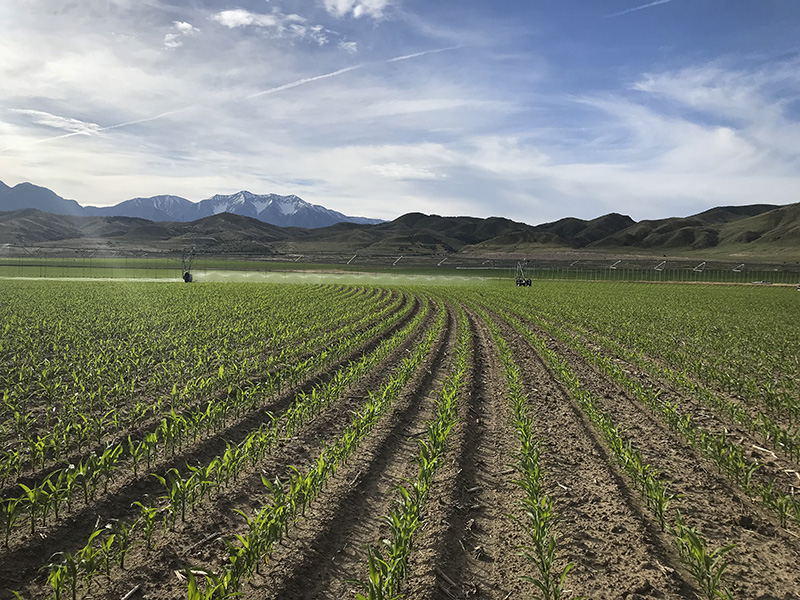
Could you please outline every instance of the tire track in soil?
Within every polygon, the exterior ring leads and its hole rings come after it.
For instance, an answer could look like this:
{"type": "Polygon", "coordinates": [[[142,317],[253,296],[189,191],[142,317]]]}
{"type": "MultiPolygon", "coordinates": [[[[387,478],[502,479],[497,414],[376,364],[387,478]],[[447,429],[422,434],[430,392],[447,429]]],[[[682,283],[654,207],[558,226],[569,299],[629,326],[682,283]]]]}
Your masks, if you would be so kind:
{"type": "Polygon", "coordinates": [[[685,572],[672,543],[641,505],[638,494],[615,465],[615,459],[607,450],[599,433],[585,417],[580,408],[557,381],[530,344],[503,320],[495,318],[522,372],[536,433],[542,444],[540,459],[548,492],[553,500],[554,510],[561,518],[557,526],[559,552],[564,560],[576,565],[567,577],[565,588],[593,599],[618,599],[640,600],[648,598],[678,599],[695,597],[691,576],[685,572]]]}
{"type": "Polygon", "coordinates": [[[451,433],[444,465],[436,472],[424,516],[425,524],[419,532],[409,564],[409,579],[406,587],[408,600],[460,599],[465,598],[504,600],[513,591],[533,598],[533,586],[519,579],[531,566],[517,551],[521,529],[509,516],[523,498],[522,489],[512,484],[513,472],[509,465],[516,449],[511,410],[505,396],[504,378],[486,326],[471,310],[466,309],[472,331],[471,378],[459,402],[459,421],[451,433]]]}
{"type": "MultiPolygon", "coordinates": [[[[8,582],[9,589],[21,589],[46,583],[38,569],[55,550],[82,547],[98,523],[103,524],[114,518],[132,521],[139,513],[131,507],[133,501],[159,497],[164,489],[149,475],[142,474],[135,480],[127,473],[120,476],[127,480],[116,492],[110,493],[88,507],[80,508],[48,529],[47,535],[28,539],[26,543],[1,555],[0,581],[8,582]]],[[[282,476],[286,474],[288,465],[308,462],[321,447],[321,440],[346,427],[350,420],[351,411],[360,408],[367,390],[377,385],[385,372],[394,368],[405,356],[405,349],[422,338],[423,333],[434,320],[435,307],[405,343],[393,351],[374,372],[375,376],[364,380],[341,401],[323,411],[303,432],[280,444],[259,468],[282,476]]],[[[243,508],[246,513],[257,504],[264,494],[259,471],[253,477],[249,489],[243,479],[223,491],[213,507],[199,507],[181,532],[168,534],[162,546],[154,552],[143,554],[132,550],[130,558],[126,558],[125,580],[130,579],[136,565],[156,561],[180,570],[188,563],[181,558],[185,552],[185,540],[179,539],[184,533],[199,541],[225,524],[230,531],[241,527],[241,516],[231,513],[236,498],[243,495],[252,497],[243,508]]],[[[157,470],[163,473],[170,468],[199,463],[205,464],[224,449],[227,441],[237,441],[268,419],[264,415],[265,407],[226,430],[194,445],[190,451],[177,455],[157,470]]],[[[316,379],[310,379],[301,387],[283,393],[277,401],[289,405],[300,388],[308,392],[317,382],[329,377],[330,372],[316,379]]],[[[158,569],[148,566],[142,572],[143,579],[156,588],[160,587],[158,569]]],[[[385,335],[390,335],[414,317],[421,308],[419,297],[411,296],[415,306],[406,317],[385,335]]],[[[382,338],[370,341],[341,363],[375,349],[382,338]]],[[[179,595],[151,596],[147,598],[183,598],[186,592],[183,588],[179,595]]],[[[108,597],[112,598],[127,590],[111,585],[114,590],[108,597]]],[[[0,589],[0,600],[13,597],[8,590],[0,589]]],[[[175,577],[171,574],[161,578],[175,582],[175,577]]],[[[219,552],[225,548],[220,543],[219,552]]]]}
{"type": "Polygon", "coordinates": [[[418,468],[413,459],[416,453],[416,440],[425,435],[424,423],[434,415],[434,404],[429,400],[441,387],[457,337],[452,308],[447,307],[448,321],[441,336],[426,362],[400,397],[396,399],[388,413],[384,415],[353,458],[340,468],[325,490],[290,532],[291,539],[276,547],[269,567],[261,578],[255,577],[244,597],[263,599],[307,598],[330,600],[354,596],[359,586],[348,581],[367,577],[367,547],[390,535],[389,527],[379,518],[388,513],[396,498],[395,487],[406,479],[414,479],[418,468]]]}
{"type": "Polygon", "coordinates": [[[671,504],[685,516],[688,525],[697,527],[708,538],[711,549],[732,543],[738,544],[726,557],[728,564],[725,581],[735,598],[765,600],[800,600],[800,579],[797,566],[800,562],[800,538],[796,533],[780,528],[772,514],[729,483],[706,458],[699,454],[646,407],[626,394],[619,386],[602,374],[572,349],[530,324],[531,330],[547,341],[548,346],[567,359],[584,387],[594,394],[600,407],[619,425],[624,426],[626,435],[641,452],[645,461],[660,469],[671,482],[670,491],[680,495],[671,504]]]}

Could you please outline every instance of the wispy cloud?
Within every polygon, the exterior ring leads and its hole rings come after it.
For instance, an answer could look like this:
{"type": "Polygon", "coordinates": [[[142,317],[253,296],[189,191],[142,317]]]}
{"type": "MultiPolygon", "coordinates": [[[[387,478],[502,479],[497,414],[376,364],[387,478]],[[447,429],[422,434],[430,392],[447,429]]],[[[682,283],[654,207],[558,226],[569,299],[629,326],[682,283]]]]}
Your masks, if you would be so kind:
{"type": "Polygon", "coordinates": [[[645,4],[630,8],[613,14],[607,15],[609,18],[621,16],[627,14],[641,10],[664,4],[671,2],[673,0],[656,0],[645,4]]]}
{"type": "MultiPolygon", "coordinates": [[[[98,124],[60,116],[41,111],[22,109],[12,109],[12,112],[28,115],[34,123],[65,130],[70,133],[41,139],[32,142],[37,144],[79,135],[94,135],[134,125],[158,120],[190,110],[198,105],[191,105],[143,118],[132,120],[104,127],[98,124]]],[[[245,98],[252,99],[277,93],[317,81],[331,78],[376,64],[386,64],[409,60],[432,54],[458,49],[460,47],[450,47],[423,51],[395,57],[381,61],[366,62],[353,65],[331,72],[301,79],[250,94],[245,98]]]]}
{"type": "Polygon", "coordinates": [[[339,48],[351,54],[354,54],[358,52],[358,46],[357,42],[351,41],[343,41],[338,44],[339,48]]]}
{"type": "Polygon", "coordinates": [[[337,17],[343,17],[351,14],[355,18],[359,18],[367,16],[376,19],[380,19],[383,15],[385,10],[392,4],[392,0],[324,0],[324,6],[328,12],[337,17]]]}
{"type": "Polygon", "coordinates": [[[409,164],[391,163],[370,165],[365,168],[384,177],[391,179],[407,179],[430,180],[444,178],[448,176],[443,174],[438,174],[426,166],[421,166],[409,164]]]}
{"type": "Polygon", "coordinates": [[[329,29],[319,24],[310,24],[306,18],[298,14],[285,14],[276,9],[268,14],[251,12],[244,9],[223,10],[213,15],[211,19],[224,26],[231,29],[253,27],[269,32],[274,37],[295,40],[310,40],[321,46],[327,45],[332,39],[341,37],[339,33],[329,29]]]}
{"type": "Polygon", "coordinates": [[[230,28],[245,27],[251,25],[266,28],[277,28],[288,22],[303,22],[306,20],[298,15],[281,15],[280,13],[266,14],[253,13],[243,9],[231,9],[222,11],[213,15],[212,19],[226,27],[230,28]]]}
{"type": "Polygon", "coordinates": [[[109,131],[133,125],[157,120],[186,111],[193,107],[185,107],[149,117],[125,122],[109,126],[103,127],[98,124],[60,116],[41,111],[21,109],[11,109],[11,112],[28,115],[34,123],[65,130],[70,132],[62,135],[32,140],[31,144],[39,144],[80,135],[93,136],[109,131]]]}
{"type": "Polygon", "coordinates": [[[183,38],[200,33],[200,30],[188,22],[180,21],[174,21],[173,24],[172,31],[164,35],[163,46],[168,49],[174,49],[183,45],[183,38]]]}
{"type": "Polygon", "coordinates": [[[11,109],[11,112],[28,116],[33,123],[71,132],[69,135],[92,135],[96,134],[102,130],[101,126],[95,123],[84,121],[78,119],[56,115],[44,111],[25,109],[11,109]]]}

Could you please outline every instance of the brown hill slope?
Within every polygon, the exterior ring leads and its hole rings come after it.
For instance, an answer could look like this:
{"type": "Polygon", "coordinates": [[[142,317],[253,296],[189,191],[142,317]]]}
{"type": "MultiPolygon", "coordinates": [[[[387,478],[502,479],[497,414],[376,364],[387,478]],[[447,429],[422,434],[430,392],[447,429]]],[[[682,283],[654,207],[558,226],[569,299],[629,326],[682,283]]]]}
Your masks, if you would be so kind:
{"type": "Polygon", "coordinates": [[[157,222],[131,217],[84,217],[55,215],[32,209],[25,209],[20,211],[0,212],[0,244],[54,246],[73,246],[86,247],[111,246],[130,249],[177,249],[190,245],[217,251],[248,250],[274,252],[271,243],[288,238],[302,238],[305,233],[302,229],[277,227],[252,218],[226,213],[187,223],[157,222]]]}
{"type": "Polygon", "coordinates": [[[218,252],[242,251],[268,253],[358,253],[364,255],[469,253],[503,252],[574,251],[644,253],[702,253],[757,256],[800,256],[800,203],[786,206],[755,205],[742,207],[719,207],[688,217],[633,222],[630,217],[614,213],[586,221],[574,218],[533,226],[503,218],[447,217],[410,212],[392,221],[373,225],[342,223],[321,229],[281,228],[249,217],[223,213],[188,223],[154,222],[136,218],[56,216],[30,209],[0,213],[0,244],[99,247],[116,247],[137,250],[176,250],[191,245],[203,250],[218,252]]]}

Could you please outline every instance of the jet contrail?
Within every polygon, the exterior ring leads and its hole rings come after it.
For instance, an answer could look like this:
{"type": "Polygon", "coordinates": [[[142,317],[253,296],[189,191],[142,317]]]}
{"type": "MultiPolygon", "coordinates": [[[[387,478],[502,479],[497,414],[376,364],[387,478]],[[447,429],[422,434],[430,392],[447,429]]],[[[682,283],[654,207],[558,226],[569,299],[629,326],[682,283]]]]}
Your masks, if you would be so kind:
{"type": "Polygon", "coordinates": [[[628,9],[615,13],[606,16],[609,18],[621,16],[629,13],[645,9],[659,5],[667,3],[673,0],[655,0],[655,1],[639,6],[628,9]]]}
{"type": "Polygon", "coordinates": [[[430,54],[461,48],[461,46],[455,46],[444,48],[424,51],[383,60],[362,63],[341,69],[330,73],[302,79],[262,91],[251,94],[246,97],[249,99],[277,92],[296,87],[315,81],[336,76],[372,65],[389,63],[402,61],[430,54]]]}
{"type": "Polygon", "coordinates": [[[364,67],[369,63],[360,64],[344,68],[330,73],[302,79],[265,90],[248,95],[246,99],[251,99],[257,97],[270,94],[300,86],[315,81],[332,77],[364,67]]]}
{"type": "MultiPolygon", "coordinates": [[[[279,92],[320,80],[333,77],[372,65],[398,62],[436,53],[462,48],[464,46],[453,46],[418,52],[379,61],[366,62],[347,67],[328,73],[302,79],[248,95],[246,99],[250,99],[279,92]]],[[[53,137],[36,140],[30,143],[37,144],[62,139],[78,135],[92,135],[132,125],[156,120],[191,109],[198,105],[191,105],[182,108],[166,112],[153,116],[99,128],[92,132],[72,132],[53,137]]],[[[659,0],[656,4],[666,2],[671,0],[659,0]]],[[[5,152],[8,148],[0,151],[5,152]]]]}
{"type": "Polygon", "coordinates": [[[463,46],[450,46],[452,47],[447,47],[414,53],[389,59],[382,61],[378,61],[385,63],[397,62],[414,58],[430,54],[448,51],[463,48],[463,46]]]}
{"type": "Polygon", "coordinates": [[[56,136],[32,141],[31,144],[37,144],[80,135],[91,136],[103,132],[135,124],[156,120],[167,116],[185,111],[193,107],[189,106],[183,108],[170,111],[154,116],[104,127],[100,127],[93,131],[84,131],[72,132],[56,136]]]}
{"type": "Polygon", "coordinates": [[[106,131],[111,130],[130,125],[142,123],[151,121],[182,112],[188,110],[194,106],[188,106],[183,108],[170,111],[151,117],[135,120],[123,123],[102,128],[98,131],[106,131]]]}

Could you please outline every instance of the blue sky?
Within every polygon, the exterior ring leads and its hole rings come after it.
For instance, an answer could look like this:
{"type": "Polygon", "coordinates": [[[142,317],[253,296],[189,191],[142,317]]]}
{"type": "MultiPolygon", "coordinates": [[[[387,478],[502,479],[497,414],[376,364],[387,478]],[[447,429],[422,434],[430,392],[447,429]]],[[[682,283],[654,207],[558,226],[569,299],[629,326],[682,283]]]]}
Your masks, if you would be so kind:
{"type": "Polygon", "coordinates": [[[411,210],[445,215],[502,216],[534,224],[569,216],[591,218],[617,211],[639,219],[689,215],[714,206],[760,203],[786,204],[800,201],[800,7],[798,0],[514,0],[510,1],[392,0],[76,0],[69,2],[33,0],[0,5],[0,180],[10,185],[29,180],[85,204],[107,205],[140,195],[175,194],[194,200],[245,189],[255,193],[293,194],[348,214],[391,219],[411,210]]]}

